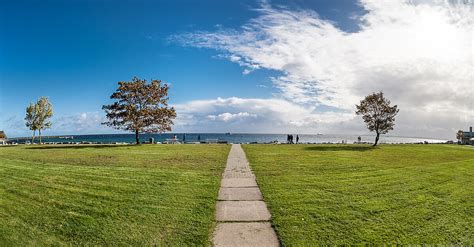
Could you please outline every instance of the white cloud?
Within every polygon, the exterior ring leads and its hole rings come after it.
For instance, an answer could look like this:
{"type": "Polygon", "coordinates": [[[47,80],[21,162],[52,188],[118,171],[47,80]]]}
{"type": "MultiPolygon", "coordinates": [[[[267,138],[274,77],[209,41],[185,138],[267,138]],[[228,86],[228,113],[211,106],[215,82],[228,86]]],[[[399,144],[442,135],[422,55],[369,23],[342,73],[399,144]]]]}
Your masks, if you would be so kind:
{"type": "MultiPolygon", "coordinates": [[[[359,4],[366,9],[366,13],[358,18],[361,30],[351,33],[343,31],[332,22],[320,18],[317,13],[307,10],[292,10],[272,7],[264,3],[259,10],[260,16],[251,20],[239,30],[220,29],[215,32],[200,32],[171,37],[186,45],[216,49],[223,52],[224,57],[244,67],[244,74],[260,68],[282,71],[283,75],[273,79],[274,84],[281,92],[280,96],[289,104],[299,110],[297,124],[304,125],[312,122],[314,111],[327,107],[332,107],[340,110],[330,114],[343,115],[354,111],[354,105],[367,93],[382,90],[401,109],[398,120],[398,133],[403,134],[451,137],[453,130],[466,127],[474,121],[473,99],[474,77],[474,3],[465,1],[407,0],[361,0],[359,4]],[[309,105],[320,107],[315,109],[309,105]]],[[[250,113],[251,106],[239,110],[250,113]]],[[[207,103],[203,111],[212,107],[207,103]]],[[[316,118],[327,117],[320,114],[316,118]]]]}
{"type": "Polygon", "coordinates": [[[301,132],[311,133],[317,129],[322,129],[335,123],[339,123],[353,118],[352,114],[348,113],[332,112],[318,112],[313,109],[304,107],[282,99],[253,99],[233,97],[229,98],[220,98],[208,100],[198,100],[176,105],[178,116],[175,130],[191,132],[195,131],[220,132],[253,132],[278,133],[292,130],[301,132]]]}
{"type": "MultiPolygon", "coordinates": [[[[74,114],[55,116],[51,119],[52,127],[42,131],[43,135],[51,135],[74,134],[86,134],[109,133],[118,133],[114,129],[100,124],[105,121],[105,117],[103,113],[95,112],[83,112],[74,114]]],[[[17,115],[12,115],[6,119],[5,130],[9,136],[14,137],[30,136],[32,133],[25,125],[25,121],[17,115]]]]}
{"type": "MultiPolygon", "coordinates": [[[[474,2],[464,0],[360,0],[360,5],[367,11],[362,16],[349,16],[359,23],[360,30],[350,33],[340,29],[335,23],[321,18],[316,12],[308,10],[292,10],[281,7],[273,7],[264,1],[258,10],[259,16],[235,31],[218,26],[216,32],[199,32],[174,36],[170,38],[185,45],[215,49],[221,52],[220,58],[226,59],[241,66],[243,75],[261,69],[269,69],[282,72],[281,76],[272,78],[273,85],[281,92],[273,98],[264,99],[232,97],[191,101],[176,105],[178,117],[174,131],[203,132],[328,133],[351,133],[364,131],[362,120],[354,115],[354,105],[368,93],[381,90],[401,109],[397,121],[396,130],[390,134],[452,138],[457,129],[466,128],[474,123],[474,2]]],[[[102,113],[88,112],[53,118],[53,128],[46,134],[110,133],[115,131],[99,123],[106,121],[102,113]]],[[[29,134],[21,117],[8,118],[6,127],[19,130],[11,135],[29,134]]]]}
{"type": "Polygon", "coordinates": [[[105,117],[102,113],[94,112],[83,112],[77,114],[62,116],[53,119],[53,127],[51,130],[51,134],[75,134],[79,133],[84,134],[109,133],[116,132],[111,128],[100,124],[106,121],[105,117]]]}
{"type": "Polygon", "coordinates": [[[248,118],[255,118],[258,116],[255,114],[250,114],[247,112],[241,112],[233,114],[228,112],[227,112],[216,115],[208,115],[208,119],[212,120],[216,120],[226,122],[232,121],[245,119],[248,118]]]}

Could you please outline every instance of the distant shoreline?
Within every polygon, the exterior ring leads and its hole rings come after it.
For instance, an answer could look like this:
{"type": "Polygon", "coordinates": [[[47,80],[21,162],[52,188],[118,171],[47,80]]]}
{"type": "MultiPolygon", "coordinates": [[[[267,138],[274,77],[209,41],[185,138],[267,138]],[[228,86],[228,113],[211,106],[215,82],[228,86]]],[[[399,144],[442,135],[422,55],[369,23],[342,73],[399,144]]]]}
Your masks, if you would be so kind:
{"type": "MultiPolygon", "coordinates": [[[[164,134],[140,134],[140,142],[145,143],[187,143],[191,144],[204,143],[221,143],[260,144],[282,144],[287,143],[287,134],[261,134],[217,133],[168,133],[164,134]]],[[[42,142],[50,144],[123,144],[136,142],[134,134],[101,134],[99,135],[70,135],[42,136],[42,142]]],[[[310,135],[304,134],[298,134],[299,142],[307,144],[350,144],[359,143],[358,138],[361,137],[360,144],[370,144],[374,142],[374,136],[368,135],[341,135],[319,134],[310,135]]],[[[391,136],[381,136],[381,143],[394,144],[425,143],[446,143],[450,140],[427,138],[405,137],[391,136]]],[[[31,143],[31,137],[8,138],[10,143],[27,144],[31,143]]],[[[39,142],[39,138],[35,137],[35,143],[39,142]]],[[[293,134],[295,143],[297,134],[293,134]]]]}
{"type": "MultiPolygon", "coordinates": [[[[352,136],[371,137],[375,137],[375,135],[369,134],[324,134],[316,133],[318,134],[292,133],[230,133],[231,136],[232,135],[285,135],[290,134],[304,136],[352,136]]],[[[115,133],[111,134],[109,133],[107,134],[72,134],[50,135],[44,136],[41,138],[57,138],[72,137],[78,137],[101,136],[135,136],[131,133],[115,133]]],[[[153,134],[141,134],[141,136],[152,135],[174,135],[181,136],[185,134],[188,135],[228,135],[228,132],[218,132],[214,133],[202,132],[171,132],[173,133],[153,134]]],[[[380,137],[399,138],[424,139],[429,140],[449,141],[450,139],[429,137],[417,136],[390,135],[383,135],[380,137]]],[[[18,136],[7,138],[10,139],[31,139],[33,136],[18,136]]],[[[38,139],[38,136],[34,137],[38,139]]]]}

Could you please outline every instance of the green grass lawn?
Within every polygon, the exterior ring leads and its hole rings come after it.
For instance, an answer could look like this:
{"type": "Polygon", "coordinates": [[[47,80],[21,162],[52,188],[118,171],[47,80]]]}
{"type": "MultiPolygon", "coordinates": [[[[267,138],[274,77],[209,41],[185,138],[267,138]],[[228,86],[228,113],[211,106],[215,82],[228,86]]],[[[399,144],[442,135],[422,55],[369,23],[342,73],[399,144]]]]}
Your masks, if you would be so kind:
{"type": "Polygon", "coordinates": [[[213,226],[215,205],[221,176],[229,150],[228,145],[176,145],[104,146],[55,146],[33,147],[0,147],[0,246],[49,245],[138,245],[142,246],[161,245],[208,245],[213,226]]]}
{"type": "Polygon", "coordinates": [[[273,223],[284,245],[293,246],[320,244],[324,245],[347,244],[391,244],[395,243],[410,244],[455,244],[474,245],[474,148],[451,145],[384,145],[374,148],[367,146],[343,145],[245,145],[244,148],[268,206],[271,211],[273,223]]]}

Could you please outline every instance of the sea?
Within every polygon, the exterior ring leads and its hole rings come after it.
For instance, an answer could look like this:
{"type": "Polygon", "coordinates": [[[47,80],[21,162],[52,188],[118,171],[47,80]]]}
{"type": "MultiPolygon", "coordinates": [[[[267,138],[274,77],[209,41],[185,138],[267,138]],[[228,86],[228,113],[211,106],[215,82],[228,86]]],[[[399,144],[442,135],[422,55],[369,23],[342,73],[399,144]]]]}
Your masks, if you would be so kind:
{"type": "MultiPolygon", "coordinates": [[[[167,133],[165,134],[140,134],[140,142],[149,142],[152,140],[155,142],[166,142],[176,138],[177,142],[184,143],[211,142],[228,143],[287,143],[287,134],[250,134],[228,133],[167,133]]],[[[119,143],[135,143],[135,134],[99,134],[97,135],[75,135],[53,136],[43,137],[43,142],[50,143],[61,143],[65,144],[90,143],[112,144],[119,143]]],[[[320,134],[300,134],[299,137],[299,143],[345,143],[349,144],[357,142],[359,135],[342,135],[320,134]]],[[[406,137],[382,135],[379,141],[381,143],[444,143],[448,140],[416,137],[406,137]]],[[[374,142],[375,136],[369,135],[360,135],[361,142],[370,143],[374,142]]],[[[24,143],[30,141],[29,137],[21,138],[10,138],[9,142],[24,143]]],[[[296,140],[296,134],[293,134],[295,142],[296,140]]],[[[37,142],[38,138],[34,140],[37,142]]]]}

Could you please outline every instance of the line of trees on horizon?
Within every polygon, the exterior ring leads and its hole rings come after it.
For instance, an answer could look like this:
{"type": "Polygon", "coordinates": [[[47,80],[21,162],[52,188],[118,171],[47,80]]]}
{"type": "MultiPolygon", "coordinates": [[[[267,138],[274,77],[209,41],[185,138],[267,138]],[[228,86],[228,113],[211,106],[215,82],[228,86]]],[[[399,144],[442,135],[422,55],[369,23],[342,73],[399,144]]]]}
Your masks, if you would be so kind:
{"type": "MultiPolygon", "coordinates": [[[[135,133],[135,138],[136,144],[140,144],[140,133],[162,133],[172,130],[173,121],[176,117],[176,112],[174,108],[169,106],[168,100],[169,85],[159,80],[151,80],[151,82],[134,76],[131,81],[120,81],[116,90],[110,97],[114,102],[108,105],[103,105],[102,108],[106,114],[107,121],[101,124],[117,129],[135,133]]],[[[394,129],[395,121],[395,117],[399,111],[397,105],[391,106],[391,101],[384,97],[383,92],[379,92],[370,94],[360,101],[360,105],[356,105],[356,115],[361,115],[368,129],[376,134],[375,141],[373,146],[377,146],[381,134],[385,134],[394,129]]],[[[36,131],[38,131],[39,139],[39,143],[42,144],[41,135],[41,131],[46,129],[51,128],[52,124],[50,120],[53,115],[53,110],[52,105],[47,97],[40,97],[36,103],[31,103],[26,109],[26,126],[33,131],[32,142],[34,143],[36,131]]]]}

